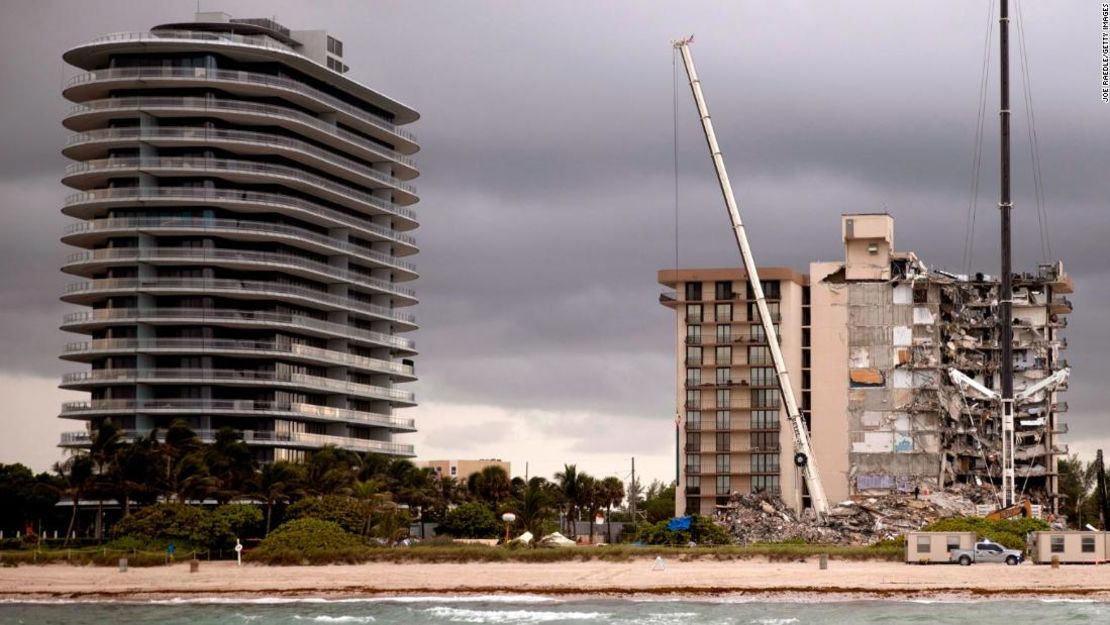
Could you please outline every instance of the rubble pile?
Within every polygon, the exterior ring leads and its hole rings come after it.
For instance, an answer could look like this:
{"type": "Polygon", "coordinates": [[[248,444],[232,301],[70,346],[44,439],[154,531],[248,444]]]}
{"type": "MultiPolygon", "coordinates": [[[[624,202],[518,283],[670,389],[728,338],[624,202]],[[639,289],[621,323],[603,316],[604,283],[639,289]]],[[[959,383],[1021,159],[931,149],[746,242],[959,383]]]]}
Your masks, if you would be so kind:
{"type": "Polygon", "coordinates": [[[885,539],[892,539],[909,531],[917,530],[939,519],[975,513],[975,504],[992,502],[995,495],[990,487],[960,485],[952,489],[923,495],[916,499],[913,495],[890,495],[844,501],[831,508],[825,525],[818,525],[812,517],[799,518],[778,496],[763,494],[733,495],[728,505],[718,507],[716,519],[736,542],[743,544],[784,542],[800,540],[809,543],[844,544],[873,544],[885,539]]]}

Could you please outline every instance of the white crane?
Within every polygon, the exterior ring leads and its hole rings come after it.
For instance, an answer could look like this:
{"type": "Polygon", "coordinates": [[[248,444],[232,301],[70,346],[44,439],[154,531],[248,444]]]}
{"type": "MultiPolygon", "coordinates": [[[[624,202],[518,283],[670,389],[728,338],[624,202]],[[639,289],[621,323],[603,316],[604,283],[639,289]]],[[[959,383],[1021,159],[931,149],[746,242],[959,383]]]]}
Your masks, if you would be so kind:
{"type": "Polygon", "coordinates": [[[753,257],[722,156],[694,66],[689,46],[692,41],[692,37],[673,42],[674,46],[681,54],[715,169],[747,275],[755,300],[760,319],[772,357],[793,437],[796,467],[803,474],[818,521],[823,522],[828,512],[828,504],[804,422],[799,411],[781,349],[777,333],[765,299],[756,264],[753,257]]]}

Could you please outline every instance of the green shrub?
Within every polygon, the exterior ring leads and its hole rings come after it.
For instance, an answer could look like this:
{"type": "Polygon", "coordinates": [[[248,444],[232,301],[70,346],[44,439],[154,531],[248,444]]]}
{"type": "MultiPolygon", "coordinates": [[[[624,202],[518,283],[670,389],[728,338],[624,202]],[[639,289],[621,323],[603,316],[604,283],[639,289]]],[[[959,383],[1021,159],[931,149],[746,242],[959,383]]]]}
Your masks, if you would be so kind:
{"type": "Polygon", "coordinates": [[[490,509],[480,502],[468,502],[448,511],[444,516],[444,520],[436,529],[437,534],[442,534],[458,538],[496,538],[502,533],[502,527],[490,509]]]}
{"type": "Polygon", "coordinates": [[[193,547],[204,550],[213,549],[227,549],[234,545],[236,538],[254,534],[262,521],[262,513],[255,505],[233,504],[220,506],[212,511],[183,504],[161,503],[146,507],[122,519],[112,528],[110,535],[116,538],[114,544],[119,548],[157,551],[164,550],[167,542],[174,542],[180,553],[193,547]]]}
{"type": "Polygon", "coordinates": [[[227,504],[216,507],[211,513],[216,523],[226,528],[231,535],[237,538],[255,537],[260,535],[264,518],[263,513],[259,506],[248,504],[227,504]]]}
{"type": "Polygon", "coordinates": [[[980,517],[954,517],[940,520],[926,526],[923,531],[951,532],[968,531],[975,532],[979,539],[989,539],[1011,549],[1023,550],[1027,547],[1026,538],[1027,534],[1034,531],[1042,531],[1050,529],[1049,524],[1043,520],[1030,518],[1022,518],[993,521],[980,517]]]}
{"type": "Polygon", "coordinates": [[[699,545],[727,545],[732,542],[724,529],[714,523],[710,518],[698,515],[692,515],[690,529],[673,531],[666,528],[670,520],[642,526],[637,532],[635,540],[652,545],[686,545],[692,541],[699,545]]]}
{"type": "Polygon", "coordinates": [[[367,518],[365,505],[352,497],[340,495],[326,495],[321,497],[303,499],[289,506],[286,512],[286,519],[293,520],[311,518],[336,523],[345,530],[353,534],[362,535],[367,518]]]}
{"type": "Polygon", "coordinates": [[[114,537],[132,536],[141,540],[160,539],[186,540],[206,544],[211,523],[208,512],[202,508],[173,503],[160,503],[143,508],[121,520],[112,527],[110,535],[114,537]]]}
{"type": "Polygon", "coordinates": [[[273,531],[254,549],[248,552],[245,557],[249,561],[281,565],[347,563],[358,563],[368,560],[370,549],[356,536],[346,531],[338,523],[312,518],[303,518],[287,522],[273,531]]]}

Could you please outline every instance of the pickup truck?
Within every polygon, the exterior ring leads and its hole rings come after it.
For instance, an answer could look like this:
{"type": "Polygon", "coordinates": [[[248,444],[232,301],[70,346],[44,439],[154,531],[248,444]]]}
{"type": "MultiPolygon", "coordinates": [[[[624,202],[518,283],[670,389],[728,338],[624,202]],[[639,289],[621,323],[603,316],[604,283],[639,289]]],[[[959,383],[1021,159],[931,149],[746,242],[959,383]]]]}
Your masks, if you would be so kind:
{"type": "Polygon", "coordinates": [[[1016,565],[1024,561],[1024,553],[1018,550],[1006,549],[1001,545],[988,540],[977,542],[973,549],[958,549],[950,551],[950,561],[958,563],[963,566],[967,566],[973,563],[982,562],[986,563],[990,562],[1003,563],[1010,565],[1016,565]]]}

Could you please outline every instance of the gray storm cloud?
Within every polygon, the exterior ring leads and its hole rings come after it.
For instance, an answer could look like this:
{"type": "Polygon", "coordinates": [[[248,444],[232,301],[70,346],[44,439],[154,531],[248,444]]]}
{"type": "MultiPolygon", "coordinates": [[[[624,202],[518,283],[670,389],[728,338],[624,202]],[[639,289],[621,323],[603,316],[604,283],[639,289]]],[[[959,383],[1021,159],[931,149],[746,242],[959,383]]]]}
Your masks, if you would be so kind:
{"type": "MultiPolygon", "coordinates": [[[[248,16],[272,16],[294,28],[326,28],[344,39],[351,75],[420,110],[420,243],[418,396],[427,401],[597,414],[668,422],[674,410],[671,313],[657,304],[656,270],[675,265],[671,38],[696,33],[695,56],[760,264],[805,267],[809,261],[835,259],[841,254],[837,216],[844,211],[890,211],[896,218],[896,247],[913,250],[932,265],[959,269],[971,176],[981,58],[987,23],[987,1],[697,2],[669,3],[521,2],[204,2],[201,8],[248,16]]],[[[194,2],[6,2],[0,10],[0,123],[4,139],[0,162],[0,373],[51,377],[71,368],[56,357],[68,336],[56,329],[67,307],[57,300],[67,280],[58,270],[67,250],[57,241],[67,220],[60,215],[64,102],[60,95],[64,49],[99,35],[191,18],[194,2]]],[[[1069,338],[1074,377],[1069,394],[1071,439],[1103,439],[1099,422],[1102,355],[1109,353],[1110,270],[1106,253],[1110,107],[1098,102],[1096,4],[1075,2],[1022,6],[1053,247],[1077,282],[1069,338]]],[[[679,76],[678,90],[680,265],[738,265],[688,93],[679,76]]],[[[978,270],[996,271],[997,59],[992,59],[975,255],[978,270]]],[[[1018,67],[1015,58],[1015,177],[1017,266],[1031,269],[1040,259],[1018,67]]],[[[572,435],[587,455],[612,428],[576,418],[572,435]]],[[[45,403],[42,414],[0,413],[5,428],[53,421],[56,407],[45,403]]],[[[672,442],[663,426],[658,441],[635,438],[642,452],[668,459],[672,442]]],[[[22,450],[0,445],[0,460],[17,460],[22,450]]]]}

